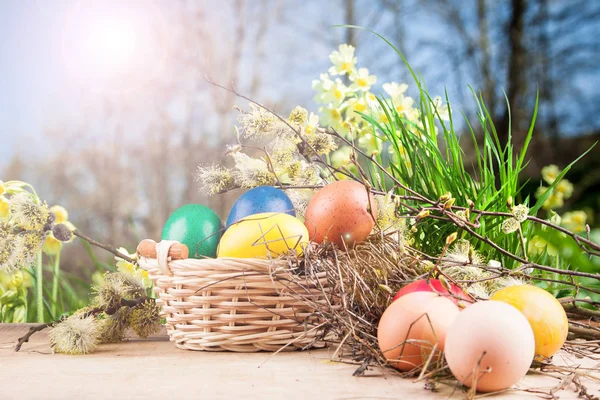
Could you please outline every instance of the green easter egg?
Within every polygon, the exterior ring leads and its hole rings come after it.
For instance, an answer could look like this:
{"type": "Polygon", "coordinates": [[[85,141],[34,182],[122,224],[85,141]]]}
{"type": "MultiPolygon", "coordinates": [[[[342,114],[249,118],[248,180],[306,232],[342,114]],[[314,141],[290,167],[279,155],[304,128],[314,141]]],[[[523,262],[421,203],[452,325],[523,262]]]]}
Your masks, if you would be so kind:
{"type": "Polygon", "coordinates": [[[189,258],[215,257],[221,235],[222,227],[222,222],[219,216],[211,209],[205,206],[198,204],[189,204],[179,208],[172,213],[165,224],[162,233],[162,240],[176,240],[186,245],[189,250],[189,258]]]}

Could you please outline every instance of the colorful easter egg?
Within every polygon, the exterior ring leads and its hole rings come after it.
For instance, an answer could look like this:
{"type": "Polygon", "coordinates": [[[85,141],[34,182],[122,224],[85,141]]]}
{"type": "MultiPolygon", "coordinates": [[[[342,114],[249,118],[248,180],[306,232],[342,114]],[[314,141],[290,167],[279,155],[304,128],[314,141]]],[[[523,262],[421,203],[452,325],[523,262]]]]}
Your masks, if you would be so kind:
{"type": "Polygon", "coordinates": [[[293,216],[283,213],[261,213],[246,217],[230,226],[222,236],[218,250],[218,257],[253,258],[274,258],[294,250],[300,255],[308,242],[308,233],[303,223],[293,216]]]}
{"type": "Polygon", "coordinates": [[[330,183],[318,191],[308,204],[305,216],[305,223],[312,241],[319,243],[328,242],[333,242],[341,248],[349,247],[358,242],[364,241],[373,229],[377,212],[376,202],[372,194],[359,182],[346,180],[330,183]]]}
{"type": "Polygon", "coordinates": [[[238,198],[231,210],[227,219],[226,226],[228,227],[234,223],[248,216],[261,213],[274,212],[286,213],[294,217],[296,216],[293,204],[288,196],[282,190],[268,186],[262,186],[251,189],[238,198]]]}
{"type": "Polygon", "coordinates": [[[456,285],[451,283],[449,284],[450,292],[439,279],[419,279],[408,284],[398,291],[392,300],[394,301],[405,295],[411,293],[424,291],[429,292],[433,292],[446,297],[458,305],[462,300],[465,306],[473,301],[461,288],[456,285]]]}
{"type": "Polygon", "coordinates": [[[189,204],[181,207],[173,212],[169,217],[163,228],[162,235],[162,240],[176,240],[187,246],[189,250],[189,258],[215,257],[222,229],[222,222],[219,216],[211,209],[203,205],[197,204],[189,204]]]}
{"type": "Polygon", "coordinates": [[[504,288],[496,292],[490,299],[507,303],[515,307],[522,312],[530,324],[534,334],[535,340],[535,350],[536,354],[544,357],[550,357],[556,353],[566,341],[568,333],[568,319],[565,311],[562,306],[553,295],[542,289],[532,285],[517,285],[504,288]]]}

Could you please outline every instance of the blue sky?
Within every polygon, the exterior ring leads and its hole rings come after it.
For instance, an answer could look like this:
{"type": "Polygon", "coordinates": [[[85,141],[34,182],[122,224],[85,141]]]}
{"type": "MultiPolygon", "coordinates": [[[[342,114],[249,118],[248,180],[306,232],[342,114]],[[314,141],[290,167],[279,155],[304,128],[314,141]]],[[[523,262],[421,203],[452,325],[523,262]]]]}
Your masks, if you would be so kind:
{"type": "Polygon", "coordinates": [[[44,123],[65,99],[65,95],[60,88],[65,85],[62,78],[60,61],[54,54],[58,41],[59,19],[66,5],[59,1],[52,2],[53,6],[40,6],[43,2],[31,2],[26,6],[13,1],[3,1],[0,6],[0,70],[0,134],[2,138],[0,149],[0,157],[4,158],[12,153],[16,137],[37,136],[44,123]]]}
{"type": "MultiPolygon", "coordinates": [[[[94,18],[100,18],[107,9],[100,7],[99,3],[111,5],[110,13],[142,19],[138,29],[150,29],[150,21],[167,24],[167,40],[173,40],[172,24],[177,22],[168,12],[169,1],[151,0],[107,1],[85,0],[1,0],[0,8],[0,168],[16,151],[23,152],[37,151],[49,144],[42,133],[47,129],[63,126],[77,126],[88,104],[104,95],[125,103],[144,101],[152,94],[142,83],[134,91],[138,91],[138,98],[129,94],[102,92],[104,81],[93,82],[96,77],[93,73],[79,74],[84,68],[93,69],[95,62],[98,70],[113,67],[105,62],[111,57],[100,57],[96,54],[81,53],[76,47],[81,33],[94,18]]],[[[264,51],[266,55],[259,74],[262,78],[261,99],[288,104],[302,104],[310,108],[312,93],[309,83],[328,68],[327,54],[342,42],[343,30],[330,26],[342,22],[342,14],[333,2],[307,2],[284,0],[278,3],[288,16],[283,23],[277,21],[268,35],[264,51]]],[[[428,10],[417,9],[408,19],[406,30],[410,61],[425,69],[425,77],[435,77],[435,81],[427,81],[430,92],[442,95],[445,85],[453,95],[456,70],[451,67],[444,55],[431,59],[431,52],[421,51],[416,38],[436,40],[450,45],[454,39],[428,10]],[[439,65],[432,65],[431,60],[439,61],[439,65]]],[[[369,61],[358,62],[366,65],[384,81],[386,74],[397,75],[397,71],[378,71],[377,67],[396,56],[373,37],[364,48],[359,48],[358,54],[368,54],[369,61]]],[[[597,93],[598,72],[591,76],[572,77],[584,94],[597,93]]],[[[250,72],[250,61],[257,57],[257,50],[250,45],[242,55],[242,60],[248,60],[248,68],[243,68],[239,79],[243,82],[250,72]]],[[[216,28],[231,16],[216,6],[208,13],[216,28]]],[[[367,20],[379,11],[374,6],[357,12],[367,20]]],[[[223,46],[230,46],[217,32],[211,40],[223,46]]],[[[469,71],[465,71],[466,84],[477,85],[469,71]]],[[[134,71],[133,78],[148,71],[146,64],[143,71],[134,71]]],[[[568,111],[572,107],[567,100],[563,106],[568,111]]],[[[143,112],[141,108],[131,114],[143,112]]],[[[579,110],[573,109],[572,116],[579,110]]],[[[591,104],[591,110],[598,109],[591,104]]]]}

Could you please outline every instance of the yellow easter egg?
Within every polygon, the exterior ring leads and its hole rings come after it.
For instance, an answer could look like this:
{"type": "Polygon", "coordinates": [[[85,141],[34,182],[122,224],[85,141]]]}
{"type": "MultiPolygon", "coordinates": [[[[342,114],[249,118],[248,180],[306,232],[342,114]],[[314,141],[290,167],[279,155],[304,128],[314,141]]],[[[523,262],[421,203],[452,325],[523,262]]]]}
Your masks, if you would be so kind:
{"type": "Polygon", "coordinates": [[[550,357],[556,353],[562,346],[567,339],[568,329],[568,320],[565,312],[562,306],[554,296],[543,289],[530,285],[517,285],[504,288],[496,292],[491,298],[491,300],[501,301],[509,304],[520,310],[528,320],[533,330],[535,341],[535,354],[545,357],[550,357]]]}
{"type": "Polygon", "coordinates": [[[223,235],[217,251],[217,257],[254,258],[274,258],[293,250],[301,254],[308,241],[308,232],[304,224],[296,218],[288,214],[271,212],[251,215],[231,225],[223,235]]]}

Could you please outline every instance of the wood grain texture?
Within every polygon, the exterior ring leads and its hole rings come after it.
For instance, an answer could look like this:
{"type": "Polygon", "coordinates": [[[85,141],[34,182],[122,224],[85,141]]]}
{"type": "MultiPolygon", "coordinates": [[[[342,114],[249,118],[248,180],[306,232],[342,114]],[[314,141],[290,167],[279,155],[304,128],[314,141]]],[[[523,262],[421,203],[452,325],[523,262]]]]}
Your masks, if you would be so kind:
{"type": "MultiPolygon", "coordinates": [[[[435,393],[423,389],[423,382],[415,383],[410,379],[402,379],[392,373],[378,369],[369,370],[366,377],[352,377],[356,366],[329,362],[330,352],[326,350],[272,354],[265,353],[201,352],[179,350],[163,336],[154,337],[149,340],[132,339],[123,343],[101,345],[96,353],[84,356],[52,355],[45,332],[40,333],[18,353],[13,352],[9,344],[16,341],[19,335],[27,331],[29,325],[0,325],[0,379],[3,400],[44,399],[168,399],[283,399],[287,400],[326,399],[461,399],[465,396],[459,389],[452,395],[453,387],[440,386],[440,391],[435,393]]],[[[559,382],[551,377],[534,374],[527,376],[521,384],[524,387],[553,387],[559,382]]],[[[560,363],[575,363],[590,366],[596,364],[590,360],[576,360],[560,352],[555,358],[560,363]]],[[[536,397],[519,392],[508,392],[493,399],[536,399],[536,397]]],[[[577,394],[570,388],[560,391],[560,400],[577,399],[577,394]]],[[[599,384],[588,384],[592,394],[599,396],[600,388],[599,384]]]]}

